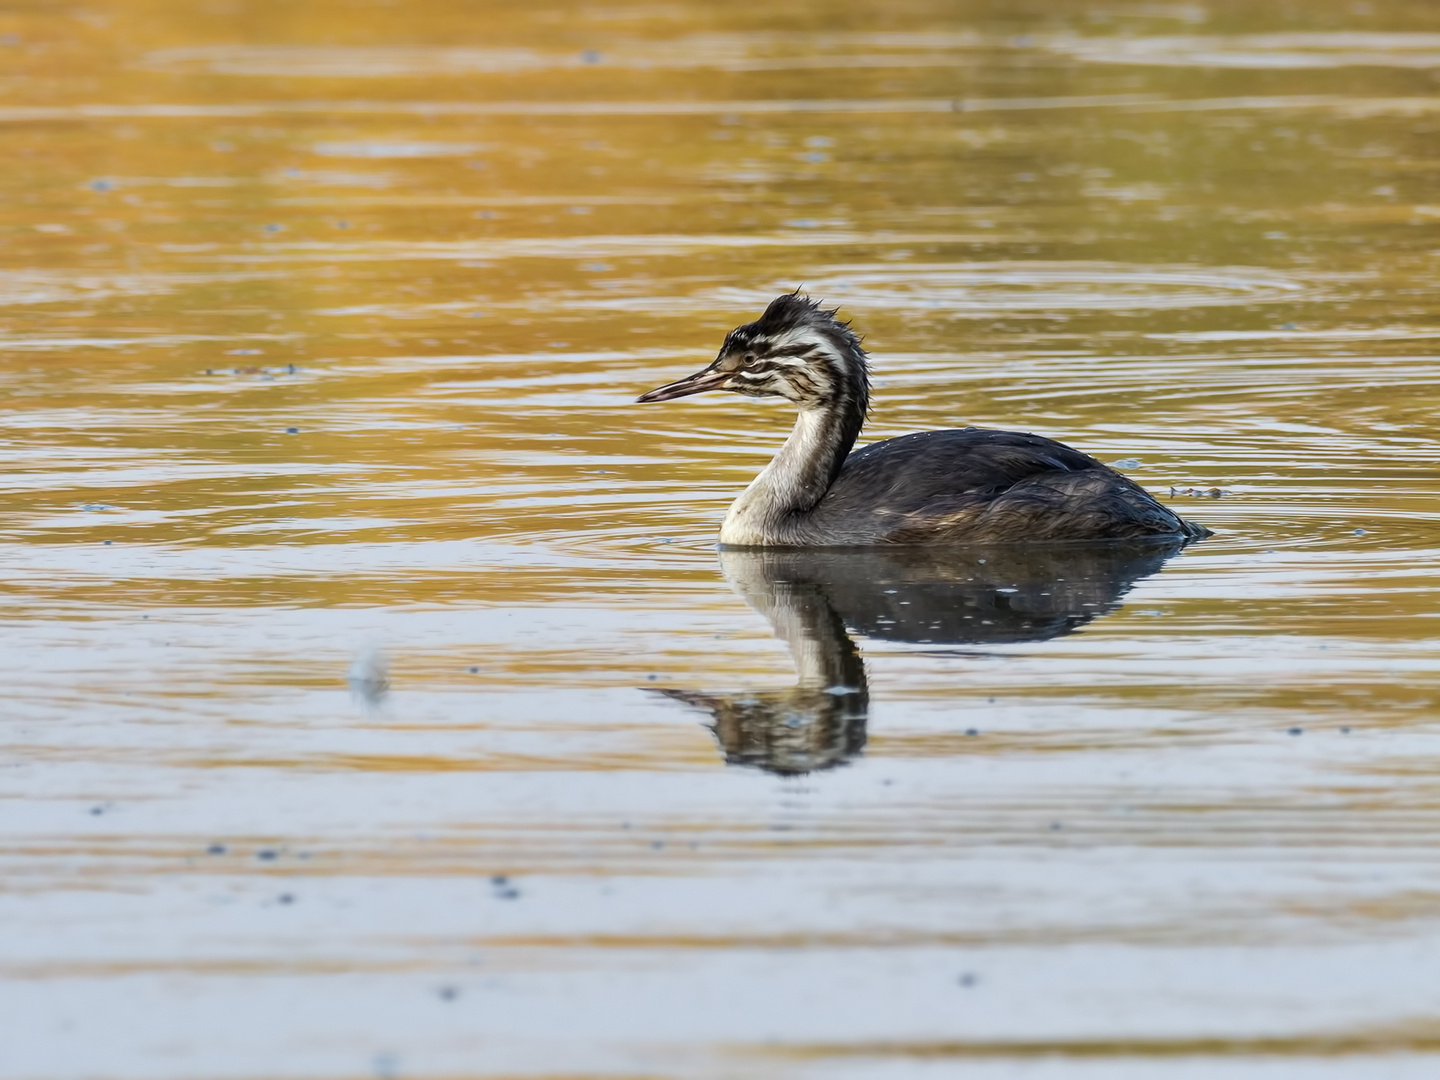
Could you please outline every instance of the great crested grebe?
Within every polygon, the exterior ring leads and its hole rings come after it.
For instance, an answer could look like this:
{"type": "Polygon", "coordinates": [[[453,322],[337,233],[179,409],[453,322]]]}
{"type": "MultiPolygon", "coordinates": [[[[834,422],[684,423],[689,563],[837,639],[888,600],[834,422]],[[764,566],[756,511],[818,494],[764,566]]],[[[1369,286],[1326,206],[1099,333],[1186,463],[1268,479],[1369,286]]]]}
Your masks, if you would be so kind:
{"type": "Polygon", "coordinates": [[[867,355],[850,325],[799,291],[772,300],[761,317],[728,333],[715,361],[694,375],[643,394],[638,402],[665,401],[720,388],[753,397],[782,396],[799,406],[797,423],[782,448],[731,506],[720,529],[720,544],[739,547],[819,547],[960,544],[1087,540],[1169,536],[1192,540],[1210,535],[1210,529],[1178,517],[1134,482],[1091,457],[1051,439],[1027,433],[973,428],[927,431],[881,441],[851,452],[866,418],[870,391],[867,355]]]}

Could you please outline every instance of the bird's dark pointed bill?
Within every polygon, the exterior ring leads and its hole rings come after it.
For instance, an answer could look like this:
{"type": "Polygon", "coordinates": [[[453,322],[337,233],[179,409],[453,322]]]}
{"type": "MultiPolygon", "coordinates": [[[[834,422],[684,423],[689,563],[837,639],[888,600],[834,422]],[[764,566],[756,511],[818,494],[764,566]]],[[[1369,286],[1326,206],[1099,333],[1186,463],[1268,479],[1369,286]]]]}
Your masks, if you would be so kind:
{"type": "Polygon", "coordinates": [[[659,387],[644,394],[636,400],[640,403],[647,403],[667,401],[720,388],[728,377],[728,373],[720,371],[712,366],[684,379],[659,387]]]}

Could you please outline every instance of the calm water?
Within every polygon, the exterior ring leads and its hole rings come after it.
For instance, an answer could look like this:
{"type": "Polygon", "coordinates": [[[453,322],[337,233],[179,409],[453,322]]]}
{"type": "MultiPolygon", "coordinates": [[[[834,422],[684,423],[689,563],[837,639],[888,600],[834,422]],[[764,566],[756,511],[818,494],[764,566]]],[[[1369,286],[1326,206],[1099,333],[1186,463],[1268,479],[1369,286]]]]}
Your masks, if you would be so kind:
{"type": "Polygon", "coordinates": [[[0,716],[0,1072],[7,1077],[1156,1077],[1431,1077],[1440,1066],[1440,439],[1440,12],[1431,3],[861,3],[576,5],[98,1],[0,11],[0,411],[0,632],[7,675],[0,716]],[[642,408],[634,395],[703,365],[726,331],[796,284],[843,307],[874,353],[879,394],[868,438],[968,423],[1038,430],[1097,454],[1217,533],[1195,548],[838,556],[717,554],[717,521],[789,427],[786,407],[717,395],[642,408]]]}

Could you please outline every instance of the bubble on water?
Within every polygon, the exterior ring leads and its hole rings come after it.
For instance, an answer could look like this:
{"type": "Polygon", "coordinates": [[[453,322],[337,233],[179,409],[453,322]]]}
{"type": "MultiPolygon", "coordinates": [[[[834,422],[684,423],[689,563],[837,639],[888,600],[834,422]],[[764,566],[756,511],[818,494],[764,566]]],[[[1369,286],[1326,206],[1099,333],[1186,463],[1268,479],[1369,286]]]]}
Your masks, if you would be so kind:
{"type": "Polygon", "coordinates": [[[357,653],[352,660],[346,677],[353,695],[368,708],[378,708],[384,701],[390,689],[388,657],[380,646],[367,646],[357,653]]]}

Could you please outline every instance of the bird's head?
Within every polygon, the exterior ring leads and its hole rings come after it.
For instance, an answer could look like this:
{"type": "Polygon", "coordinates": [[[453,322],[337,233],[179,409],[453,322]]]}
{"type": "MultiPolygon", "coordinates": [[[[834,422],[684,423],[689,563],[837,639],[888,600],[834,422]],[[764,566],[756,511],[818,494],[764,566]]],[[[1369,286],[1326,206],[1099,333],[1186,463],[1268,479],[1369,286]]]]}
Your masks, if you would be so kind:
{"type": "Polygon", "coordinates": [[[797,291],[776,297],[758,320],[736,328],[727,335],[713,363],[687,378],[654,389],[637,399],[642,403],[666,401],[711,390],[726,390],[753,397],[783,396],[804,408],[823,406],[848,399],[868,402],[868,365],[859,338],[846,322],[839,321],[836,309],[827,309],[797,291]]]}

